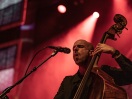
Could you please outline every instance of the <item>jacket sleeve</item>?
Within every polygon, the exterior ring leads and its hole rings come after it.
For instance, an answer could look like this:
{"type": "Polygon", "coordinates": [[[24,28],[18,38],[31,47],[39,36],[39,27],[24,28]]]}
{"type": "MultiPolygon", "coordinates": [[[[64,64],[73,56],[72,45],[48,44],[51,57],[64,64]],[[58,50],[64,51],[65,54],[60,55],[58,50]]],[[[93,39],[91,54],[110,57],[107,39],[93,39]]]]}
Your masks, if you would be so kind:
{"type": "Polygon", "coordinates": [[[118,63],[122,70],[128,74],[132,74],[132,61],[127,58],[123,55],[122,54],[119,58],[115,59],[117,63],[118,63]]]}
{"type": "Polygon", "coordinates": [[[128,58],[123,55],[121,55],[121,56],[116,59],[115,59],[118,64],[119,64],[120,68],[120,69],[106,65],[103,65],[101,68],[101,69],[111,76],[114,80],[117,85],[121,86],[125,85],[132,84],[132,75],[131,77],[132,73],[132,61],[128,59],[128,58]]]}

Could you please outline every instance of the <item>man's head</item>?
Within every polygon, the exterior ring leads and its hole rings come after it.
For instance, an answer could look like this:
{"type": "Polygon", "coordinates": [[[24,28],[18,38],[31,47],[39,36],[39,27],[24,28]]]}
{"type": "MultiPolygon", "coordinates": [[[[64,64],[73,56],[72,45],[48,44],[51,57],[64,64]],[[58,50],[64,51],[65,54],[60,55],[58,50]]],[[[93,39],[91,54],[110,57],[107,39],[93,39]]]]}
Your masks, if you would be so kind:
{"type": "Polygon", "coordinates": [[[86,66],[86,65],[91,59],[91,52],[94,48],[92,44],[92,43],[86,41],[86,40],[81,39],[79,40],[78,40],[74,43],[73,48],[73,58],[76,64],[80,66],[86,66]]]}

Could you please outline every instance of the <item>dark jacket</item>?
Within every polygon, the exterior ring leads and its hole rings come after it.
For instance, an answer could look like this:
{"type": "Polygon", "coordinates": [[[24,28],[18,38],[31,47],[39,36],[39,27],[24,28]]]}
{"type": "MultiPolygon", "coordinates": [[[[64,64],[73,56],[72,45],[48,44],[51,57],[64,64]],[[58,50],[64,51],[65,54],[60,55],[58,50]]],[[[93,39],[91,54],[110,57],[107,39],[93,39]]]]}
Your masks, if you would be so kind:
{"type": "MultiPolygon", "coordinates": [[[[122,55],[117,59],[116,60],[117,62],[121,68],[119,69],[111,67],[107,65],[100,66],[102,67],[100,68],[114,79],[115,83],[116,84],[120,86],[130,84],[132,83],[132,61],[131,61],[128,59],[123,55],[122,55]]],[[[74,93],[75,95],[76,89],[77,89],[79,84],[81,81],[82,77],[79,73],[78,71],[75,75],[71,76],[67,76],[64,78],[58,91],[54,98],[55,99],[73,99],[74,93]]],[[[90,90],[87,89],[91,89],[89,87],[93,86],[91,85],[93,80],[91,80],[95,78],[95,76],[96,75],[92,74],[89,76],[91,77],[88,83],[87,82],[87,87],[86,87],[84,92],[83,95],[86,95],[87,93],[87,96],[89,92],[90,94],[90,90]]]]}
{"type": "Polygon", "coordinates": [[[111,67],[107,65],[104,65],[100,68],[104,71],[113,78],[116,84],[120,86],[127,85],[132,83],[132,75],[131,77],[132,73],[132,61],[127,58],[123,55],[120,56],[120,57],[116,59],[116,62],[119,64],[120,68],[121,69],[116,69],[118,68],[111,67]]]}

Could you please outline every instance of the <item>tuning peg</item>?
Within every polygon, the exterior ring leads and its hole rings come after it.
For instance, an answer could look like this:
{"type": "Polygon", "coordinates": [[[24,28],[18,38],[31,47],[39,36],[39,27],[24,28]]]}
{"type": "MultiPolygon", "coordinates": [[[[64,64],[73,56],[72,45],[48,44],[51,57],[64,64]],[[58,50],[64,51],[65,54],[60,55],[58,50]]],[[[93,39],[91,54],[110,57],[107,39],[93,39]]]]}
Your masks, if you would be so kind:
{"type": "Polygon", "coordinates": [[[125,27],[126,31],[127,30],[129,29],[125,27]]]}
{"type": "Polygon", "coordinates": [[[119,38],[120,38],[120,34],[119,36],[120,33],[116,32],[118,33],[116,33],[119,38]]]}

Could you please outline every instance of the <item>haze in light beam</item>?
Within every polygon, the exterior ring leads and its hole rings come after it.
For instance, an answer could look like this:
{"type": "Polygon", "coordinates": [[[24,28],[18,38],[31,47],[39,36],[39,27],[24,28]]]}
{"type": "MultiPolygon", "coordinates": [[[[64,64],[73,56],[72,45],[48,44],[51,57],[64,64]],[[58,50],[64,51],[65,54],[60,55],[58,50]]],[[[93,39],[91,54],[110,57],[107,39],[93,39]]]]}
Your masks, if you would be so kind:
{"type": "Polygon", "coordinates": [[[116,13],[125,14],[127,9],[127,0],[114,0],[114,8],[113,6],[114,13],[116,13]]]}
{"type": "Polygon", "coordinates": [[[90,16],[84,20],[84,21],[80,23],[75,27],[69,31],[68,35],[67,39],[68,38],[70,42],[73,42],[77,40],[78,39],[84,39],[90,42],[91,42],[93,36],[96,23],[97,19],[98,18],[94,18],[92,14],[91,16],[90,16]]]}

